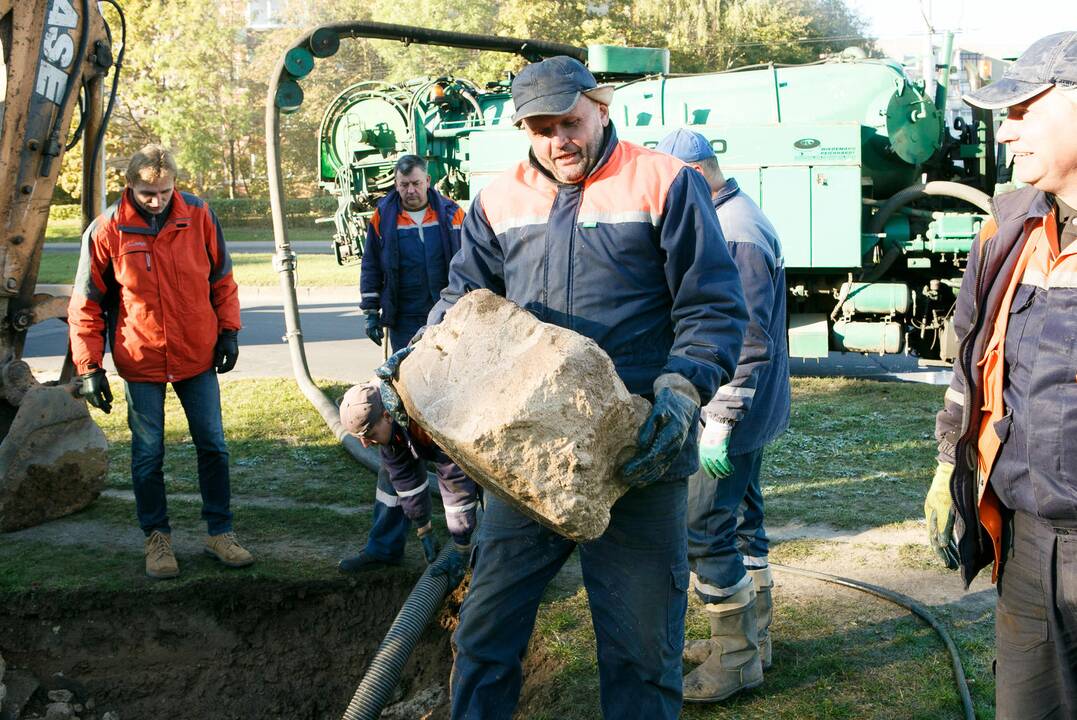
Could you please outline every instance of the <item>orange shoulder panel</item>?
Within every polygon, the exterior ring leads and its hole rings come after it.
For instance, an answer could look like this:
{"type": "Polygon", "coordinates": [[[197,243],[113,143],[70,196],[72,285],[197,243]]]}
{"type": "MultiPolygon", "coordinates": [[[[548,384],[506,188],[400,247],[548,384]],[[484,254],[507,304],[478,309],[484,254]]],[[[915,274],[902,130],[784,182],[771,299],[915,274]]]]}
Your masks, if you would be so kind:
{"type": "Polygon", "coordinates": [[[546,222],[556,197],[556,186],[531,166],[528,161],[524,161],[497,177],[487,186],[481,190],[478,199],[482,209],[495,234],[500,234],[512,228],[546,222]]]}
{"type": "Polygon", "coordinates": [[[587,189],[580,211],[581,215],[602,217],[607,214],[618,216],[629,214],[648,214],[654,223],[663,213],[669,189],[677,175],[687,165],[666,153],[661,153],[621,140],[606,165],[594,176],[587,181],[587,189]]]}

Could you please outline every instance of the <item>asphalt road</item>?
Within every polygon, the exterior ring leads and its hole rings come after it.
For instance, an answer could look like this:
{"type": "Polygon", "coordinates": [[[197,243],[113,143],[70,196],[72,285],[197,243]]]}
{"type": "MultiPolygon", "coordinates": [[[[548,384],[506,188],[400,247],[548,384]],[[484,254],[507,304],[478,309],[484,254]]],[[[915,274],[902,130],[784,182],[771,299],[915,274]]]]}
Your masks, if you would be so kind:
{"type": "MultiPolygon", "coordinates": [[[[370,377],[382,360],[383,351],[364,336],[356,289],[349,288],[320,293],[301,300],[301,326],[308,363],[313,378],[354,382],[370,377]]],[[[279,294],[241,293],[241,316],[244,328],[239,334],[240,354],[236,368],[222,379],[265,377],[291,377],[293,373],[288,347],[282,338],[285,332],[284,316],[279,294]]],[[[40,380],[58,377],[66,350],[67,324],[59,320],[49,320],[30,329],[23,356],[40,380]]],[[[110,356],[106,358],[105,369],[114,371],[110,356]]]]}
{"type": "MultiPolygon", "coordinates": [[[[354,382],[371,377],[374,369],[382,362],[382,350],[365,337],[356,288],[325,288],[304,293],[300,298],[300,321],[308,364],[313,378],[354,382]]],[[[275,288],[243,288],[241,292],[241,315],[244,327],[240,334],[240,356],[236,368],[222,379],[265,377],[291,377],[293,373],[288,346],[283,340],[285,325],[280,292],[275,288]]],[[[817,360],[792,359],[790,364],[792,375],[844,376],[863,378],[948,384],[950,371],[936,367],[921,367],[915,358],[903,356],[879,356],[832,352],[828,358],[817,360]]],[[[67,325],[60,320],[50,320],[31,328],[23,356],[40,380],[58,377],[66,349],[67,325]]],[[[110,358],[106,358],[106,369],[114,371],[110,358]]]]}

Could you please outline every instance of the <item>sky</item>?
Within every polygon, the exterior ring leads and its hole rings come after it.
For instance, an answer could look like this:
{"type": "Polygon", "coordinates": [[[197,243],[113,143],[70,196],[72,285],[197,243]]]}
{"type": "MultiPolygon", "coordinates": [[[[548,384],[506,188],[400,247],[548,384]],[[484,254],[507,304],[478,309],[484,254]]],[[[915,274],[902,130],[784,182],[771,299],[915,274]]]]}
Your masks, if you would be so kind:
{"type": "Polygon", "coordinates": [[[847,4],[868,20],[871,34],[878,38],[882,49],[915,47],[918,36],[920,44],[927,27],[923,15],[928,15],[935,30],[941,32],[948,30],[957,31],[957,43],[966,49],[977,50],[1000,57],[1017,55],[1039,37],[1058,31],[1077,30],[1077,3],[1071,0],[936,0],[847,0],[847,4]]]}

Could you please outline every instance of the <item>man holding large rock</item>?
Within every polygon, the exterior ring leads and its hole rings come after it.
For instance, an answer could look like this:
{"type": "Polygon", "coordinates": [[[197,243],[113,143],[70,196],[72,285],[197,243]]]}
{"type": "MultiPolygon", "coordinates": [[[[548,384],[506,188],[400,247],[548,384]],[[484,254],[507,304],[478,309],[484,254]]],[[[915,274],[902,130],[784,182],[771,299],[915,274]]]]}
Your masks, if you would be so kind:
{"type": "MultiPolygon", "coordinates": [[[[602,710],[606,718],[677,718],[682,704],[681,658],[689,576],[686,552],[686,478],[697,469],[699,408],[733,374],[747,317],[737,273],[727,250],[702,177],[676,159],[618,140],[607,111],[613,88],[599,85],[581,62],[557,56],[527,67],[513,80],[514,122],[525,130],[531,146],[530,158],[495,179],[475,198],[463,226],[461,249],[450,269],[449,284],[428,320],[435,324],[467,291],[485,287],[525,308],[541,320],[573,330],[594,340],[609,356],[629,391],[655,401],[640,431],[637,452],[620,472],[632,488],[613,505],[608,530],[598,539],[578,545],[598,643],[602,710]]],[[[521,686],[521,666],[543,591],[577,545],[489,495],[477,538],[474,573],[455,638],[456,654],[451,683],[453,718],[509,719],[513,714],[521,686]]]]}

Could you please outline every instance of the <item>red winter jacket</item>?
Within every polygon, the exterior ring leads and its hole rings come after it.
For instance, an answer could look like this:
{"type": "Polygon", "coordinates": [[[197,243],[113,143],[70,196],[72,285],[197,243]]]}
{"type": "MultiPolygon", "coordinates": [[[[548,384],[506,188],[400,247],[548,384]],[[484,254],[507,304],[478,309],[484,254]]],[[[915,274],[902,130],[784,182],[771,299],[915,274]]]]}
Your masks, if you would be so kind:
{"type": "Polygon", "coordinates": [[[136,208],[128,190],[119,202],[92,223],[83,236],[82,251],[68,312],[72,353],[77,372],[81,374],[100,367],[104,351],[107,314],[110,345],[116,366],[122,378],[136,382],[176,382],[199,375],[211,367],[219,331],[241,329],[238,289],[232,275],[232,267],[217,217],[201,199],[187,193],[174,192],[170,214],[156,236],[136,208]]]}

